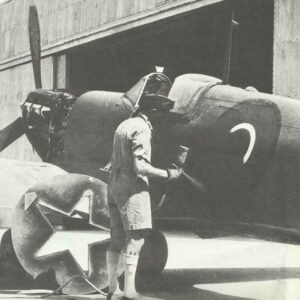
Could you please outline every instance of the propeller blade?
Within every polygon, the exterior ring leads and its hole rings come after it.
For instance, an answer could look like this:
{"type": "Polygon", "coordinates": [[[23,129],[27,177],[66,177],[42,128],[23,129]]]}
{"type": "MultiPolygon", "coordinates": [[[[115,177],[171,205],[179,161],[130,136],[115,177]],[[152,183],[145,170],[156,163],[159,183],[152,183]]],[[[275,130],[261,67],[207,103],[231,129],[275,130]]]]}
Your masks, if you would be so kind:
{"type": "Polygon", "coordinates": [[[0,130],[0,152],[20,137],[25,133],[25,128],[23,120],[20,116],[19,118],[16,119],[16,120],[6,127],[4,129],[0,130]]]}
{"type": "Polygon", "coordinates": [[[30,48],[32,61],[33,69],[35,84],[36,89],[42,88],[41,71],[41,51],[40,30],[39,19],[37,10],[36,6],[32,5],[29,8],[29,21],[28,25],[29,37],[30,48]]]}

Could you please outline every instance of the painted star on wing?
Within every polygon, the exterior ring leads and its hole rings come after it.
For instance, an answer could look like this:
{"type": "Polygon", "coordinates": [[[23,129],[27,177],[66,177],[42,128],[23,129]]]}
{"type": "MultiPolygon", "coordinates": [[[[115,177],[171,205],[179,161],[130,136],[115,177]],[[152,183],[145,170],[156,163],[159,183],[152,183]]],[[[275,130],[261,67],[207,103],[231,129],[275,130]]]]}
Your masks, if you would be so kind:
{"type": "MultiPolygon", "coordinates": [[[[89,268],[89,245],[95,243],[99,243],[109,238],[108,232],[98,231],[90,231],[86,232],[80,231],[55,231],[52,236],[48,239],[36,253],[36,256],[39,257],[52,254],[63,251],[68,250],[84,271],[87,271],[89,268]]],[[[92,195],[92,191],[86,190],[77,204],[74,209],[74,213],[73,218],[82,218],[81,213],[88,215],[90,211],[90,200],[92,195]]],[[[39,200],[39,204],[47,207],[53,210],[57,210],[56,208],[48,205],[41,200],[39,200]]],[[[34,194],[29,197],[29,203],[32,203],[32,199],[35,199],[34,194]]],[[[60,213],[64,213],[63,211],[59,211],[60,213]]]]}
{"type": "Polygon", "coordinates": [[[95,243],[99,243],[109,238],[109,233],[102,231],[75,231],[56,231],[43,245],[36,253],[36,256],[39,257],[52,254],[66,250],[69,250],[71,254],[85,272],[89,269],[89,245],[95,243]]]}

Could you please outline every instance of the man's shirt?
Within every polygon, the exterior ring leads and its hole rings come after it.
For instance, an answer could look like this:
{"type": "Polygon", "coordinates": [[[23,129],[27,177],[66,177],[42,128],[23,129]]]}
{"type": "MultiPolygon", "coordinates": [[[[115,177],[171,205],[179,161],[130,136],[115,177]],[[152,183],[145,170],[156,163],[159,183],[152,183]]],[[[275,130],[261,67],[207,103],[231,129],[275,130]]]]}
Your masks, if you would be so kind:
{"type": "Polygon", "coordinates": [[[137,117],[131,118],[124,121],[119,125],[115,133],[114,138],[113,150],[111,164],[111,172],[109,180],[109,191],[113,196],[113,198],[119,198],[122,203],[129,197],[138,197],[138,194],[143,191],[148,190],[148,177],[137,175],[134,170],[134,158],[136,157],[144,160],[149,163],[151,162],[151,133],[152,127],[146,115],[140,114],[137,117]]]}

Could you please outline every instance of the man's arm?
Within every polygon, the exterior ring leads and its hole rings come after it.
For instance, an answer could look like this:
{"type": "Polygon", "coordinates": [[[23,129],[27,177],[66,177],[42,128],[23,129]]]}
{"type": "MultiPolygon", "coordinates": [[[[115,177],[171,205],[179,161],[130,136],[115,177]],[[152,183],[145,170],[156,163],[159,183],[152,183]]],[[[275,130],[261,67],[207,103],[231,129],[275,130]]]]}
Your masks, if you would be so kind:
{"type": "Polygon", "coordinates": [[[145,176],[148,177],[160,178],[164,179],[168,179],[169,175],[167,170],[156,168],[154,167],[143,159],[144,158],[138,157],[134,157],[134,171],[139,175],[145,176]]]}
{"type": "Polygon", "coordinates": [[[168,182],[175,181],[182,175],[182,169],[170,169],[166,170],[153,167],[145,154],[147,148],[151,148],[150,141],[150,136],[143,131],[139,131],[134,134],[131,140],[131,146],[133,158],[133,165],[135,173],[142,176],[166,179],[168,182]]]}

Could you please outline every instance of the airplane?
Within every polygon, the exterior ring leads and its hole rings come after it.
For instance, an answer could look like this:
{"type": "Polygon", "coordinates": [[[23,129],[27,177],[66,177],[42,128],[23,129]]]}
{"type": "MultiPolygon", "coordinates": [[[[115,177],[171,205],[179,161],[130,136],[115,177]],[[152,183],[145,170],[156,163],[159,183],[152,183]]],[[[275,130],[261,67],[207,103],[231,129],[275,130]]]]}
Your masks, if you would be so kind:
{"type": "Polygon", "coordinates": [[[87,273],[80,267],[69,251],[63,251],[52,254],[36,255],[55,232],[55,218],[50,221],[49,215],[56,215],[65,219],[84,220],[89,224],[108,231],[108,221],[106,195],[107,172],[102,172],[110,161],[114,131],[123,120],[131,117],[142,97],[167,97],[175,102],[174,109],[164,117],[154,120],[152,165],[168,169],[178,158],[178,149],[181,144],[189,149],[184,166],[185,175],[176,185],[168,186],[164,183],[153,180],[150,184],[154,229],[148,242],[149,250],[144,253],[144,269],[161,272],[165,265],[168,253],[166,241],[162,232],[165,228],[179,229],[187,228],[202,236],[234,234],[255,236],[262,239],[299,244],[300,228],[299,214],[300,210],[298,177],[300,173],[300,104],[298,100],[259,92],[253,88],[244,89],[231,86],[224,80],[201,74],[184,74],[177,77],[173,83],[161,70],[146,75],[125,93],[102,91],[75,92],[64,90],[46,90],[42,88],[40,62],[40,32],[36,6],[30,6],[29,19],[30,46],[36,90],[30,92],[21,107],[22,116],[0,131],[0,151],[4,149],[25,133],[29,141],[43,162],[59,167],[54,177],[41,179],[27,191],[16,205],[16,210],[11,230],[2,243],[14,248],[16,259],[27,272],[34,276],[54,269],[57,282],[62,286],[65,293],[89,293],[95,291],[95,287],[106,287],[104,253],[108,243],[96,244],[90,247],[90,265],[87,273]]]}

